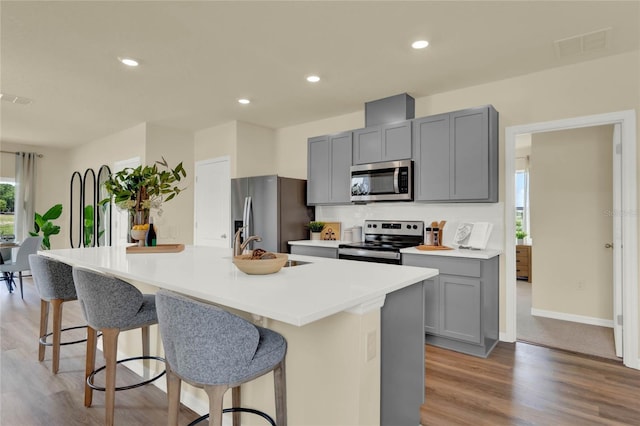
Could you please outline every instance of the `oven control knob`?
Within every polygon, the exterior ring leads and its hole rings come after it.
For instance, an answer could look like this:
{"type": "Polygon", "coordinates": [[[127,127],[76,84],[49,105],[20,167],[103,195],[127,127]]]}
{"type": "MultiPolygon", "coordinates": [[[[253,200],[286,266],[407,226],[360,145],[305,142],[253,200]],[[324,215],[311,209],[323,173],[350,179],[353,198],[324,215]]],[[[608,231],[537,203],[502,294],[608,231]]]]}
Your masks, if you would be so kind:
{"type": "Polygon", "coordinates": [[[367,224],[367,228],[371,228],[371,224],[367,224]]]}
{"type": "Polygon", "coordinates": [[[373,224],[373,228],[377,228],[377,224],[373,224]]]}
{"type": "Polygon", "coordinates": [[[407,224],[406,227],[407,229],[411,229],[411,225],[407,224]]]}
{"type": "Polygon", "coordinates": [[[417,229],[417,225],[413,225],[413,228],[414,230],[417,229]]]}

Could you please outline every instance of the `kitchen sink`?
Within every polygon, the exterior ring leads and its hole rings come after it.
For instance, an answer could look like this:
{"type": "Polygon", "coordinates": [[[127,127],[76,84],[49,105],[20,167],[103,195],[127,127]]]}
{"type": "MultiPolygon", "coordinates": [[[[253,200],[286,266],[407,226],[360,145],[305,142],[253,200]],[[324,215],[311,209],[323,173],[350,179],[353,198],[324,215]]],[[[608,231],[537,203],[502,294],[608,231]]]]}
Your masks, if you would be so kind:
{"type": "Polygon", "coordinates": [[[298,260],[287,260],[287,261],[283,267],[290,267],[299,266],[311,263],[313,262],[300,261],[298,260]]]}

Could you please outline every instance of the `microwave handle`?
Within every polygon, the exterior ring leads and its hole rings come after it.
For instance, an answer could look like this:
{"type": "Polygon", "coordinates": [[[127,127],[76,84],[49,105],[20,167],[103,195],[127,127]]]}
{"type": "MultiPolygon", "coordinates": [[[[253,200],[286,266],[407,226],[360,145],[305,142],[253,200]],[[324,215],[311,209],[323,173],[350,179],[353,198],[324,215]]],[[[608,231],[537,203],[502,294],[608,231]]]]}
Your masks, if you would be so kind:
{"type": "Polygon", "coordinates": [[[396,167],[394,171],[394,191],[396,194],[400,193],[399,184],[399,180],[400,168],[398,167],[396,167]]]}

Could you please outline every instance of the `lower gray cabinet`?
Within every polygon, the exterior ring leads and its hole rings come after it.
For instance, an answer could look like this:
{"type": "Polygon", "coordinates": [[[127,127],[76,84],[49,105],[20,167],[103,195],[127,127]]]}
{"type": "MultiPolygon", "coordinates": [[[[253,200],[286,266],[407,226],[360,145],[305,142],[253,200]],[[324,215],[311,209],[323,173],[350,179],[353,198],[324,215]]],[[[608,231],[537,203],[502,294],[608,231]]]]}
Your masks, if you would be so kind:
{"type": "Polygon", "coordinates": [[[435,278],[425,281],[424,287],[425,325],[426,342],[433,345],[481,357],[487,357],[499,339],[499,281],[498,256],[486,260],[443,256],[403,254],[403,265],[436,268],[441,273],[435,278]]]}
{"type": "Polygon", "coordinates": [[[338,259],[338,249],[329,247],[308,246],[296,245],[290,245],[290,250],[291,254],[300,255],[320,257],[331,258],[338,259]]]}

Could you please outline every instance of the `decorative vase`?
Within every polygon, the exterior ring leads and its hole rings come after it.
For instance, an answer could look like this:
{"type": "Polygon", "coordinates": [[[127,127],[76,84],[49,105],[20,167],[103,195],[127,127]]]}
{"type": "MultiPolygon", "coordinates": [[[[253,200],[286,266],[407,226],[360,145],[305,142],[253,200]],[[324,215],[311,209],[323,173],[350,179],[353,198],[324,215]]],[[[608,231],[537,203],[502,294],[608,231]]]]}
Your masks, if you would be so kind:
{"type": "Polygon", "coordinates": [[[310,232],[310,239],[313,240],[321,240],[321,232],[310,232]]]}
{"type": "MultiPolygon", "coordinates": [[[[130,223],[129,226],[130,231],[129,235],[130,237],[129,242],[137,242],[143,246],[145,237],[143,235],[140,240],[133,235],[137,231],[132,229],[134,225],[143,225],[149,222],[149,209],[145,209],[137,210],[133,209],[129,211],[129,219],[130,223]]],[[[141,231],[146,232],[147,231],[141,231]]]]}

